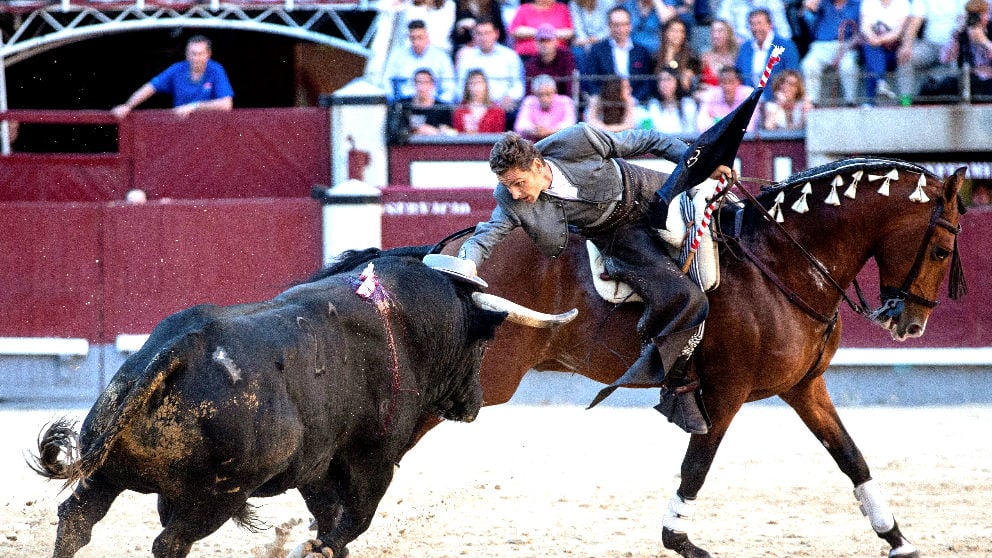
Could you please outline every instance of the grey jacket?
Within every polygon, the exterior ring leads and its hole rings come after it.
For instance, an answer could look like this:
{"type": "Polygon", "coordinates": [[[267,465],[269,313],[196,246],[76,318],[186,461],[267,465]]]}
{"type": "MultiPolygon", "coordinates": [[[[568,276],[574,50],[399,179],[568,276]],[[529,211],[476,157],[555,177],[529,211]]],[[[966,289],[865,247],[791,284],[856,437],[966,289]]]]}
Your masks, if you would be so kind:
{"type": "Polygon", "coordinates": [[[652,130],[632,130],[616,133],[601,131],[582,122],[554,134],[534,144],[546,160],[554,163],[571,183],[577,187],[579,201],[564,200],[542,192],[534,204],[514,199],[508,189],[502,184],[497,185],[494,194],[497,204],[488,222],[479,223],[473,236],[464,242],[459,255],[475,262],[478,267],[490,254],[494,246],[505,238],[515,227],[522,227],[541,251],[548,256],[554,258],[561,254],[567,244],[569,225],[583,227],[592,225],[613,208],[623,189],[622,178],[616,165],[611,159],[637,156],[649,153],[673,161],[678,161],[687,148],[685,143],[652,130]]]}

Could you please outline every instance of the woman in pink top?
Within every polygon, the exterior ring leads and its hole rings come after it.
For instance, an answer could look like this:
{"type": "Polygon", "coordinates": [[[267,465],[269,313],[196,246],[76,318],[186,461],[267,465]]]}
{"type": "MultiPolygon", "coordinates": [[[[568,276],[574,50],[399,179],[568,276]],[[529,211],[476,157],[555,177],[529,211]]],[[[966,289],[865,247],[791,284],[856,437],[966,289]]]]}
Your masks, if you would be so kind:
{"type": "Polygon", "coordinates": [[[545,73],[534,78],[531,85],[532,94],[524,98],[515,121],[514,131],[533,142],[539,140],[576,123],[576,109],[573,101],[569,96],[557,94],[557,85],[555,79],[545,73]]]}
{"type": "Polygon", "coordinates": [[[568,5],[552,0],[534,0],[534,2],[521,4],[507,31],[514,38],[514,50],[522,57],[529,57],[537,55],[537,49],[535,38],[538,27],[542,24],[549,24],[553,26],[561,48],[567,48],[574,35],[574,29],[568,5]]]}

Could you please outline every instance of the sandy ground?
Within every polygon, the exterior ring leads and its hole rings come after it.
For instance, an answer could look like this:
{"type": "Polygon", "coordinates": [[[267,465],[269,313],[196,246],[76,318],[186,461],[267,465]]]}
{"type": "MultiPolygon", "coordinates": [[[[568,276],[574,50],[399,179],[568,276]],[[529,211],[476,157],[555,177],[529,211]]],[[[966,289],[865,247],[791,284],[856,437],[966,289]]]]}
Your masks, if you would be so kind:
{"type": "MultiPolygon", "coordinates": [[[[675,556],[660,546],[661,513],[678,482],[678,467],[688,438],[650,409],[603,407],[588,411],[574,406],[508,406],[486,408],[474,424],[443,424],[406,456],[369,530],[349,547],[354,558],[403,557],[638,557],[675,556]]],[[[858,511],[849,482],[787,407],[746,406],[738,416],[721,449],[698,502],[691,539],[718,557],[885,557],[887,549],[858,511]]],[[[888,496],[900,526],[926,557],[992,558],[992,406],[841,408],[841,414],[888,496]]],[[[23,460],[43,423],[65,412],[57,409],[14,409],[0,403],[2,498],[0,505],[0,557],[50,556],[57,523],[56,506],[66,494],[28,470],[23,460]]],[[[194,546],[191,557],[279,557],[308,536],[309,514],[296,492],[275,498],[255,500],[261,516],[274,528],[252,535],[230,524],[194,546]]],[[[106,518],[95,527],[93,540],[77,557],[148,556],[158,529],[154,497],[127,492],[119,498],[106,518]]],[[[74,408],[68,414],[82,417],[85,409],[74,408]]]]}

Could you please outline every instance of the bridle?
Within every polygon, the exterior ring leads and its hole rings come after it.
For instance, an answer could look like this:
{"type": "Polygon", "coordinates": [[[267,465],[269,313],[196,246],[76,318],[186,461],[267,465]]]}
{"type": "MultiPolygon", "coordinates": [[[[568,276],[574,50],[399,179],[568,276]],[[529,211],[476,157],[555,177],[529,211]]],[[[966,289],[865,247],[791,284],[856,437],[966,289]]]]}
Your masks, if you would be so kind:
{"type": "MultiPolygon", "coordinates": [[[[913,284],[917,280],[933,234],[938,226],[957,236],[961,231],[960,225],[954,225],[943,217],[944,201],[940,196],[933,207],[927,229],[912,266],[900,287],[880,286],[881,305],[872,311],[855,277],[853,284],[859,301],[854,301],[833,277],[823,264],[795,239],[739,181],[734,184],[753,205],[760,214],[770,222],[796,247],[811,266],[834,287],[855,313],[883,327],[887,321],[900,315],[906,301],[923,305],[929,308],[935,308],[940,301],[927,299],[909,292],[913,284]]],[[[813,318],[825,324],[833,324],[838,314],[828,316],[816,310],[789,287],[759,258],[743,243],[737,238],[723,236],[728,239],[732,238],[737,248],[794,304],[813,318]]],[[[958,244],[955,238],[952,260],[951,279],[949,283],[949,295],[953,300],[967,292],[958,251],[958,244]]]]}

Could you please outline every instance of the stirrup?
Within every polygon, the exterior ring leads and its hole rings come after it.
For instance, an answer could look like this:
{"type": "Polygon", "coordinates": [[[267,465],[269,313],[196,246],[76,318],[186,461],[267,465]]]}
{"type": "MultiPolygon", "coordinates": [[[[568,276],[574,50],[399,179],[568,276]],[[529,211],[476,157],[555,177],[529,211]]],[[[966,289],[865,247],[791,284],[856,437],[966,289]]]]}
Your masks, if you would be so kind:
{"type": "Polygon", "coordinates": [[[660,401],[654,408],[667,418],[669,422],[673,423],[688,433],[704,435],[708,433],[711,424],[699,390],[678,394],[662,386],[660,392],[660,401]]]}

